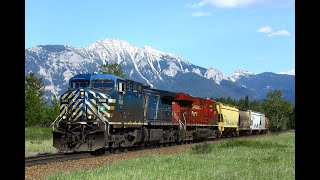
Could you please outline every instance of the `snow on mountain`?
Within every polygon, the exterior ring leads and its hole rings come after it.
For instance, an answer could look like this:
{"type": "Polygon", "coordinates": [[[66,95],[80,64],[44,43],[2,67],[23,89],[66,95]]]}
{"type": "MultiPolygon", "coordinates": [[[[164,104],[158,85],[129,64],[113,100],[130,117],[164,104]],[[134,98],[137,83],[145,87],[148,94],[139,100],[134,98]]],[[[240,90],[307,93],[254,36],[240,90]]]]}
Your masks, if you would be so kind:
{"type": "MultiPolygon", "coordinates": [[[[39,45],[25,50],[25,75],[32,71],[41,78],[46,90],[45,97],[49,98],[53,95],[60,96],[67,88],[69,78],[77,74],[91,73],[98,72],[101,65],[105,63],[118,63],[122,67],[127,79],[131,79],[150,86],[154,88],[177,92],[183,92],[200,97],[223,97],[240,98],[249,95],[253,98],[257,98],[262,97],[265,92],[258,92],[262,88],[251,86],[267,78],[271,80],[275,79],[275,83],[267,84],[260,85],[264,88],[267,86],[274,87],[278,87],[276,83],[280,79],[280,74],[276,77],[272,74],[266,76],[259,76],[239,68],[233,73],[231,77],[227,77],[220,71],[211,67],[207,69],[199,66],[194,65],[178,56],[157,50],[149,46],[137,47],[125,41],[114,39],[103,39],[83,48],[61,45],[39,45]],[[245,83],[253,81],[254,79],[255,83],[245,83]],[[258,90],[252,90],[253,87],[258,90]]],[[[286,89],[291,99],[294,95],[291,90],[295,88],[289,83],[286,89]]],[[[281,81],[281,84],[286,84],[281,81]]],[[[293,80],[289,79],[288,82],[293,80]]]]}
{"type": "Polygon", "coordinates": [[[228,79],[234,82],[238,80],[239,78],[243,76],[245,77],[249,77],[253,75],[254,75],[256,74],[242,69],[240,68],[239,68],[229,77],[228,78],[228,79]]]}
{"type": "Polygon", "coordinates": [[[284,74],[278,74],[270,72],[265,72],[258,74],[247,77],[242,77],[237,80],[236,83],[240,85],[245,85],[247,89],[249,89],[256,94],[262,98],[265,98],[266,94],[272,90],[281,90],[283,93],[283,98],[287,100],[289,100],[294,103],[295,101],[295,76],[284,74]]]}
{"type": "Polygon", "coordinates": [[[193,67],[192,72],[201,76],[203,76],[201,73],[200,69],[198,68],[194,68],[193,67]]]}
{"type": "Polygon", "coordinates": [[[25,73],[32,71],[38,74],[43,78],[46,88],[51,91],[52,94],[58,95],[67,87],[68,79],[74,75],[80,73],[90,73],[99,72],[99,67],[106,62],[111,63],[117,63],[121,65],[126,75],[126,78],[133,79],[149,85],[154,88],[158,88],[163,86],[162,82],[170,82],[174,83],[175,77],[179,74],[193,73],[212,80],[216,82],[220,82],[223,75],[222,73],[212,69],[208,70],[204,68],[196,66],[185,60],[175,55],[156,50],[149,46],[145,46],[141,48],[133,46],[133,45],[125,41],[114,39],[102,39],[86,47],[82,48],[60,45],[39,45],[25,50],[25,73]]]}
{"type": "Polygon", "coordinates": [[[174,77],[180,69],[174,62],[168,62],[169,66],[169,68],[164,70],[163,71],[164,74],[169,76],[174,77]]]}
{"type": "Polygon", "coordinates": [[[206,79],[211,79],[215,81],[217,84],[221,84],[219,83],[224,79],[226,79],[225,75],[220,71],[211,67],[209,68],[208,68],[204,75],[204,77],[208,78],[206,79]]]}
{"type": "Polygon", "coordinates": [[[295,75],[295,69],[292,69],[286,72],[282,72],[276,74],[284,74],[291,75],[295,75]]]}

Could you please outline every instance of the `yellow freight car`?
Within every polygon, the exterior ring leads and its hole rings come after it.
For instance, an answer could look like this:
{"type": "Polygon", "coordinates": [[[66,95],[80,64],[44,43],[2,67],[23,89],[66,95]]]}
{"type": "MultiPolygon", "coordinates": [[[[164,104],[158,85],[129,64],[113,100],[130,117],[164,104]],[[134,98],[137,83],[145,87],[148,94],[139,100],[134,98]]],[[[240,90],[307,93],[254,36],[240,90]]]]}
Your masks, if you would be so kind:
{"type": "Polygon", "coordinates": [[[223,104],[219,102],[215,104],[218,111],[218,115],[219,129],[220,135],[226,136],[231,135],[235,136],[239,136],[239,109],[226,105],[223,104]]]}

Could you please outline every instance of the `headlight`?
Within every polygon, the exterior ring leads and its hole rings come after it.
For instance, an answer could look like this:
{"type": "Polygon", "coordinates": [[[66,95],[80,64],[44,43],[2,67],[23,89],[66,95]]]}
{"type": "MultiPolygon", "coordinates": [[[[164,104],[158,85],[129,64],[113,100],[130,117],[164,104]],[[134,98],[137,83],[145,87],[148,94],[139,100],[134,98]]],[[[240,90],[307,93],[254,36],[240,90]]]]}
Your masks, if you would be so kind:
{"type": "Polygon", "coordinates": [[[80,95],[83,96],[84,96],[85,92],[84,91],[80,91],[80,95]]]}
{"type": "Polygon", "coordinates": [[[64,120],[68,117],[65,115],[63,115],[62,118],[64,120]]]}
{"type": "Polygon", "coordinates": [[[94,115],[90,114],[89,113],[87,117],[88,119],[89,120],[90,120],[94,118],[94,115]]]}

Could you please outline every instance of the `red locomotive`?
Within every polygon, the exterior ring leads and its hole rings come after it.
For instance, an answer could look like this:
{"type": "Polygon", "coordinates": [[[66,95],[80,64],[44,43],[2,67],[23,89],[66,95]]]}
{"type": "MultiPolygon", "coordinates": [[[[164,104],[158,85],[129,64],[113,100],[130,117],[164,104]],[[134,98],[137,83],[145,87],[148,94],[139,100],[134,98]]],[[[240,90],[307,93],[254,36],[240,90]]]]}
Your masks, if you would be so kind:
{"type": "Polygon", "coordinates": [[[172,103],[172,120],[174,125],[179,125],[180,129],[185,131],[186,135],[186,140],[191,140],[194,136],[198,139],[215,138],[217,134],[218,126],[218,115],[217,111],[215,107],[215,103],[217,103],[212,100],[203,98],[196,97],[183,93],[179,92],[178,95],[179,95],[172,103]]]}

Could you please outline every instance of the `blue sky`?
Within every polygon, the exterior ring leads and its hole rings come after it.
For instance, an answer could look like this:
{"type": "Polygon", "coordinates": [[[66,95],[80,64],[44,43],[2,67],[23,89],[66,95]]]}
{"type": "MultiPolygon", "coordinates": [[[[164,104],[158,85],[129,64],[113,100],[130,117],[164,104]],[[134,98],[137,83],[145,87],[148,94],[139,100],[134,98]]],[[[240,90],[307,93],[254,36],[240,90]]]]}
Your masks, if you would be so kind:
{"type": "Polygon", "coordinates": [[[155,1],[141,0],[92,0],[88,1],[76,0],[26,0],[25,13],[25,49],[37,45],[58,44],[79,47],[85,47],[101,39],[110,38],[124,40],[137,47],[150,46],[159,50],[177,55],[196,65],[207,68],[212,67],[221,71],[229,76],[239,67],[254,73],[269,72],[285,72],[295,68],[295,0],[168,0],[155,1]]]}

